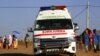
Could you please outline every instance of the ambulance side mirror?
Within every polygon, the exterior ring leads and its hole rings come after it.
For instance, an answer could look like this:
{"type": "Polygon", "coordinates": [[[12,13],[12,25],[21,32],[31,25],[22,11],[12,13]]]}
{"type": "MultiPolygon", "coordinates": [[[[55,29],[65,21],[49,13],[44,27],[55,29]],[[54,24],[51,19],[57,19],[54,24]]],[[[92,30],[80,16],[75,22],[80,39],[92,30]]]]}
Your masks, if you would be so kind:
{"type": "Polygon", "coordinates": [[[33,29],[30,27],[30,28],[26,30],[29,32],[33,32],[33,29]]]}
{"type": "Polygon", "coordinates": [[[74,23],[74,29],[77,30],[79,29],[79,27],[77,23],[74,23]]]}

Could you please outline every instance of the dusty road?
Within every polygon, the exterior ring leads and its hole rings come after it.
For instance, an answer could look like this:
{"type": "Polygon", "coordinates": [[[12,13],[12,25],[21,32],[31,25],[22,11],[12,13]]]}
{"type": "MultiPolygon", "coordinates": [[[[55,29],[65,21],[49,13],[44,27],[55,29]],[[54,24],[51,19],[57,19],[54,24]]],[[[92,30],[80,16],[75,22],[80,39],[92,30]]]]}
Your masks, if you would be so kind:
{"type": "MultiPolygon", "coordinates": [[[[23,45],[19,45],[18,49],[0,49],[0,56],[32,56],[33,52],[32,51],[32,45],[28,46],[28,48],[24,48],[26,47],[23,45]]],[[[77,56],[100,56],[100,51],[99,51],[96,53],[95,53],[92,51],[86,52],[82,49],[78,49],[76,55],[77,56]]]]}

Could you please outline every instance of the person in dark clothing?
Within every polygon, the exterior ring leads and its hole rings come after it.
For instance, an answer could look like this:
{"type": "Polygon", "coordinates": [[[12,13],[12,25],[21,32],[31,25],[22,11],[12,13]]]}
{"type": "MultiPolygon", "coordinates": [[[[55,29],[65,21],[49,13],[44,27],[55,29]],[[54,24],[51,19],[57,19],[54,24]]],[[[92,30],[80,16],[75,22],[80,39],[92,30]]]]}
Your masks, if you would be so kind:
{"type": "Polygon", "coordinates": [[[27,39],[29,36],[29,34],[26,34],[25,39],[24,38],[26,49],[28,47],[28,43],[27,39]]]}
{"type": "Polygon", "coordinates": [[[99,36],[99,45],[98,48],[100,52],[100,34],[99,36]]]}
{"type": "Polygon", "coordinates": [[[12,45],[13,49],[14,47],[15,38],[16,38],[14,34],[12,36],[12,45]]]}
{"type": "Polygon", "coordinates": [[[4,49],[7,48],[9,49],[9,40],[10,39],[6,38],[5,37],[3,47],[4,49]]]}
{"type": "Polygon", "coordinates": [[[6,39],[4,39],[3,46],[4,49],[6,49],[6,39]]]}
{"type": "Polygon", "coordinates": [[[94,52],[95,52],[99,50],[99,37],[96,31],[96,29],[93,30],[93,35],[94,47],[94,52]]]}

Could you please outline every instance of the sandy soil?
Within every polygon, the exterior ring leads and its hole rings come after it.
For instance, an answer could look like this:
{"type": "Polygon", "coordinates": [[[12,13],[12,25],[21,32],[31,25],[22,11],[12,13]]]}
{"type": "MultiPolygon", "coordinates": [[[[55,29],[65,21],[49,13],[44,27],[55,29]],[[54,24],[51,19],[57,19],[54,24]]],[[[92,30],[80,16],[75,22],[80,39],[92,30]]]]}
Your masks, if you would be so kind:
{"type": "MultiPolygon", "coordinates": [[[[0,49],[0,56],[32,56],[33,52],[32,51],[32,45],[28,46],[28,48],[25,48],[25,45],[19,45],[18,49],[0,49]]],[[[84,49],[77,49],[77,51],[76,56],[100,56],[100,51],[99,51],[96,53],[92,52],[94,51],[85,52],[84,49]]],[[[63,54],[62,56],[64,56],[63,54]]]]}

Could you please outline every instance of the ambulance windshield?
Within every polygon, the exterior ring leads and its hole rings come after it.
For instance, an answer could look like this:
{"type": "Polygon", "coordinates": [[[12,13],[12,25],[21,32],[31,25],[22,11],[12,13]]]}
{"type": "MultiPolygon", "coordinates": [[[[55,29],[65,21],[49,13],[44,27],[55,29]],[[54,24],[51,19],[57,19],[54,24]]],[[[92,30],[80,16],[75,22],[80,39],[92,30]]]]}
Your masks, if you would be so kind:
{"type": "Polygon", "coordinates": [[[35,30],[51,30],[64,29],[72,29],[73,28],[71,19],[49,19],[47,20],[37,20],[35,28],[35,30]]]}

